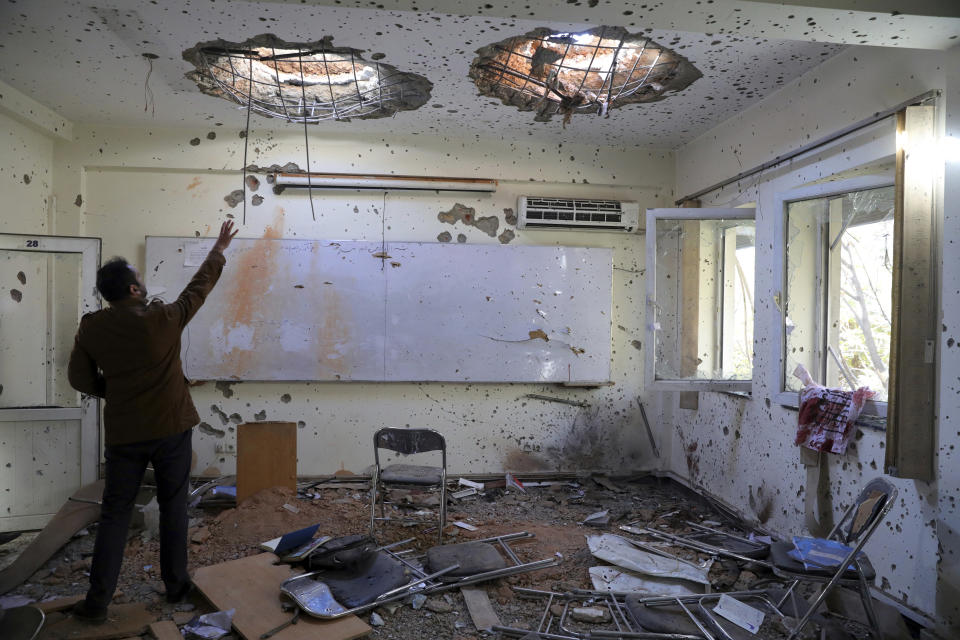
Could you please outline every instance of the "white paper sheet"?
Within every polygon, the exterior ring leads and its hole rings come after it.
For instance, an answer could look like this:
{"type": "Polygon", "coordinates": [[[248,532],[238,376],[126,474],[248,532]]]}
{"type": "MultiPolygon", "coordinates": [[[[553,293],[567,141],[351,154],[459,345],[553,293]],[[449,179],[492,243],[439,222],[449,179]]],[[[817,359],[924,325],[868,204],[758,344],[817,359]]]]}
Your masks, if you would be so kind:
{"type": "Polygon", "coordinates": [[[597,536],[587,536],[588,546],[592,555],[602,560],[636,572],[657,577],[684,579],[706,585],[711,584],[706,571],[688,564],[638,549],[623,537],[611,534],[604,534],[597,536]]]}
{"type": "Polygon", "coordinates": [[[215,242],[214,240],[202,240],[185,244],[183,248],[184,267],[199,267],[203,262],[215,242]]]}
{"type": "Polygon", "coordinates": [[[681,596],[702,594],[705,590],[701,585],[683,580],[661,579],[635,574],[619,568],[610,566],[594,566],[588,570],[594,589],[599,591],[632,592],[654,596],[681,596]]]}

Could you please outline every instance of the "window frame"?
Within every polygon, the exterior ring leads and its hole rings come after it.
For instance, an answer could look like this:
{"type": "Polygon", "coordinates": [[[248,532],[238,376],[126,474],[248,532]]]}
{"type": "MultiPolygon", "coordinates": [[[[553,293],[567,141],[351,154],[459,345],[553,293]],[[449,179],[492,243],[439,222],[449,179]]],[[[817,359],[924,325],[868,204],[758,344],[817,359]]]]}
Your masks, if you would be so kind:
{"type": "MultiPolygon", "coordinates": [[[[751,367],[751,378],[746,380],[700,379],[656,378],[657,330],[658,322],[656,297],[657,265],[657,220],[703,221],[718,220],[750,220],[756,222],[756,211],[755,207],[731,208],[655,208],[647,209],[645,249],[646,253],[646,332],[648,348],[645,355],[645,387],[661,391],[711,391],[752,394],[754,367],[751,367]]],[[[757,315],[755,310],[753,316],[755,332],[757,315]]],[[[754,291],[756,296],[756,271],[754,277],[754,291]]]]}
{"type": "MultiPolygon", "coordinates": [[[[776,257],[774,278],[779,288],[777,299],[778,327],[772,334],[772,348],[779,361],[779,365],[771,368],[770,376],[777,378],[768,380],[768,388],[776,390],[772,399],[780,405],[795,409],[799,408],[799,393],[785,389],[785,378],[793,373],[787,371],[786,309],[787,281],[787,208],[793,202],[823,198],[839,197],[852,192],[895,186],[895,174],[889,176],[874,174],[803,186],[775,194],[774,209],[777,213],[774,220],[774,243],[773,252],[776,257]]],[[[868,416],[886,420],[888,402],[867,400],[860,416],[868,416]]],[[[819,325],[815,330],[821,360],[830,356],[820,344],[825,328],[819,325]]],[[[823,321],[822,296],[818,296],[816,317],[823,321]]],[[[816,381],[822,384],[823,380],[816,380],[819,373],[810,371],[816,381]]],[[[822,280],[822,274],[818,272],[814,277],[822,280]]],[[[818,260],[818,269],[822,268],[822,262],[818,260]]]]}

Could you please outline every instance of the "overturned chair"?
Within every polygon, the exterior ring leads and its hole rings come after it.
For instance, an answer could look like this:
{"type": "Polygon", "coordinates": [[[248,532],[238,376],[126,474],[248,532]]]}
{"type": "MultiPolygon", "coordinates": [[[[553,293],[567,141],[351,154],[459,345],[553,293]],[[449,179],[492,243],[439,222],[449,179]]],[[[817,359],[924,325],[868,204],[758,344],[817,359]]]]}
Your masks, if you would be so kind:
{"type": "Polygon", "coordinates": [[[388,485],[414,487],[438,487],[440,491],[439,510],[438,542],[442,540],[443,530],[446,525],[446,446],[444,437],[433,429],[419,429],[381,428],[374,434],[374,449],[375,463],[371,481],[371,507],[370,536],[375,537],[376,512],[378,497],[380,501],[380,520],[391,520],[384,514],[384,506],[386,499],[386,489],[388,485]],[[403,464],[395,464],[383,467],[380,460],[379,449],[386,449],[405,456],[409,455],[439,451],[441,456],[441,467],[403,464]]]}
{"type": "MultiPolygon", "coordinates": [[[[339,540],[330,541],[334,551],[317,564],[311,562],[309,566],[321,566],[325,568],[288,579],[281,584],[281,592],[290,598],[308,615],[322,619],[333,619],[361,612],[420,593],[428,595],[485,581],[553,566],[560,562],[554,557],[523,563],[510,546],[511,541],[534,537],[528,532],[519,532],[470,542],[432,547],[422,556],[412,556],[410,552],[394,550],[411,540],[377,548],[370,541],[338,549],[339,540]]],[[[316,552],[322,554],[330,550],[320,547],[316,552]]]]}
{"type": "Polygon", "coordinates": [[[716,609],[723,599],[729,598],[763,612],[765,620],[778,622],[781,627],[788,618],[795,618],[807,611],[807,603],[781,589],[756,590],[683,596],[649,596],[635,593],[576,589],[563,593],[516,587],[515,591],[520,598],[544,600],[544,607],[539,626],[535,630],[495,625],[493,629],[504,637],[519,638],[535,637],[550,640],[750,640],[769,635],[770,622],[762,636],[755,635],[761,627],[749,631],[722,617],[716,609]],[[587,624],[577,623],[577,609],[605,610],[606,621],[597,620],[587,624]]]}
{"type": "Polygon", "coordinates": [[[876,571],[862,550],[894,504],[898,491],[890,482],[883,478],[876,478],[868,483],[829,534],[825,540],[841,543],[845,548],[834,567],[808,558],[803,563],[790,555],[795,545],[790,542],[775,542],[771,547],[771,562],[774,573],[778,576],[792,581],[789,588],[791,594],[799,582],[811,582],[824,584],[823,589],[792,632],[790,638],[796,637],[823,603],[832,589],[839,585],[856,590],[859,594],[873,635],[877,638],[882,637],[879,623],[872,604],[870,588],[876,576],[876,571]]]}

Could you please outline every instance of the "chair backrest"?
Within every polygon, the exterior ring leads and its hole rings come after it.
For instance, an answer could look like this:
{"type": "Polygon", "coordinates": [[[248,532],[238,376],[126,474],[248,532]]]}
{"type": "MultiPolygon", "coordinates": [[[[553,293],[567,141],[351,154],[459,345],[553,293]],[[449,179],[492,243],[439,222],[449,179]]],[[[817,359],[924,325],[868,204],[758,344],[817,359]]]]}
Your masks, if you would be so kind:
{"type": "Polygon", "coordinates": [[[422,428],[388,428],[380,428],[374,435],[375,457],[378,461],[378,448],[387,449],[403,455],[408,455],[440,450],[443,454],[444,462],[446,450],[445,441],[442,435],[435,430],[422,428]]]}
{"type": "Polygon", "coordinates": [[[837,540],[849,545],[858,541],[861,536],[870,534],[887,512],[892,507],[898,493],[896,487],[884,478],[880,477],[872,480],[862,489],[853,505],[849,508],[828,537],[837,540]]]}

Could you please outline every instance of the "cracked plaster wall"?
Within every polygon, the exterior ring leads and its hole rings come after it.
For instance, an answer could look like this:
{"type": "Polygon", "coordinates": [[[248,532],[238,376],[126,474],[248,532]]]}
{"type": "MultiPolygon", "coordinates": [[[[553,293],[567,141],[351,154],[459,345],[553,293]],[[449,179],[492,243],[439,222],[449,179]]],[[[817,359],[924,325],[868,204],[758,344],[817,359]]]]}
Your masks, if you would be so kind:
{"type": "MultiPolygon", "coordinates": [[[[703,198],[703,206],[720,206],[757,201],[757,303],[753,397],[748,399],[714,393],[700,393],[698,412],[680,409],[673,394],[660,394],[657,400],[660,435],[668,440],[670,469],[783,535],[803,531],[805,473],[793,442],[798,414],[773,402],[771,395],[778,391],[779,357],[767,347],[777,326],[778,311],[772,300],[779,286],[774,280],[773,229],[775,194],[893,152],[893,136],[872,130],[778,170],[767,170],[759,182],[755,177],[703,198]]],[[[678,195],[687,194],[933,88],[944,88],[947,134],[960,138],[960,47],[945,53],[870,49],[844,52],[749,110],[711,130],[677,152],[678,195]]],[[[941,285],[943,330],[940,340],[939,436],[936,482],[894,480],[900,492],[898,503],[867,548],[878,571],[877,585],[935,619],[945,637],[954,637],[960,625],[960,536],[960,519],[956,507],[960,478],[954,451],[960,440],[956,417],[960,414],[960,346],[956,318],[960,316],[960,277],[956,254],[960,233],[960,168],[956,162],[947,165],[944,224],[941,242],[944,275],[941,285]]],[[[829,476],[834,512],[838,515],[867,480],[883,473],[884,433],[862,428],[846,456],[829,456],[829,476]]]]}
{"type": "Polygon", "coordinates": [[[0,112],[0,191],[3,195],[3,218],[6,222],[3,231],[10,233],[47,233],[49,202],[52,190],[54,141],[49,137],[0,112]]]}
{"type": "MultiPolygon", "coordinates": [[[[415,174],[494,178],[502,181],[496,194],[390,192],[384,205],[384,192],[316,191],[314,197],[317,220],[313,222],[305,189],[275,195],[262,174],[257,192],[247,192],[247,223],[240,228],[242,238],[280,233],[281,237],[433,242],[446,230],[470,243],[501,243],[477,227],[440,222],[437,215],[458,203],[475,209],[477,217],[497,216],[500,229],[517,233],[511,244],[559,244],[613,247],[615,265],[612,319],[612,386],[587,391],[532,384],[207,383],[191,389],[204,425],[195,432],[196,474],[232,473],[237,422],[286,419],[299,424],[299,474],[329,474],[341,469],[362,473],[372,461],[372,432],[383,426],[434,427],[448,438],[450,472],[498,472],[502,470],[586,470],[634,471],[652,467],[634,400],[642,391],[642,354],[638,347],[643,328],[642,235],[547,232],[527,233],[507,221],[519,195],[555,195],[639,200],[642,208],[666,205],[672,197],[673,157],[668,150],[623,150],[563,144],[472,138],[314,136],[309,143],[313,171],[415,174]],[[527,392],[590,402],[590,409],[523,398],[527,392]]],[[[75,143],[58,143],[56,160],[57,232],[103,237],[104,256],[120,254],[142,267],[145,235],[210,236],[228,213],[241,222],[243,203],[232,207],[223,199],[241,186],[243,141],[237,128],[211,127],[184,129],[130,129],[77,126],[75,143]]],[[[251,131],[247,164],[305,164],[302,129],[294,127],[276,131],[251,131]]]]}

